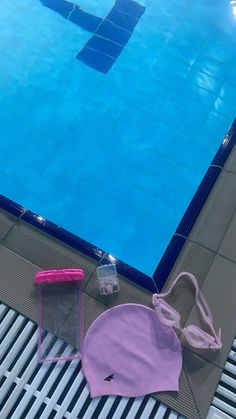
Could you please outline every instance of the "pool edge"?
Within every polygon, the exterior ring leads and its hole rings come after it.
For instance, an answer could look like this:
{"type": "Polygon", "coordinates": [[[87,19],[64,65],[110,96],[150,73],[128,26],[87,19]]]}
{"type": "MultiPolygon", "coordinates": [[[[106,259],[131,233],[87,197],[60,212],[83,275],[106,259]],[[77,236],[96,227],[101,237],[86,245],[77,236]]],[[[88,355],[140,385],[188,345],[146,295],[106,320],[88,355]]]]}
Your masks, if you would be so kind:
{"type": "MultiPolygon", "coordinates": [[[[173,267],[204,205],[208,198],[211,191],[223,168],[225,163],[231,152],[236,142],[236,119],[235,119],[217,151],[210,165],[180,222],[163,255],[154,272],[152,277],[145,274],[116,258],[115,261],[118,272],[134,282],[152,292],[156,292],[157,290],[161,290],[173,267]]],[[[108,263],[111,261],[110,255],[103,250],[57,225],[33,212],[25,208],[4,196],[0,194],[0,208],[8,212],[70,246],[71,247],[78,250],[97,261],[103,257],[103,262],[108,263]]]]}

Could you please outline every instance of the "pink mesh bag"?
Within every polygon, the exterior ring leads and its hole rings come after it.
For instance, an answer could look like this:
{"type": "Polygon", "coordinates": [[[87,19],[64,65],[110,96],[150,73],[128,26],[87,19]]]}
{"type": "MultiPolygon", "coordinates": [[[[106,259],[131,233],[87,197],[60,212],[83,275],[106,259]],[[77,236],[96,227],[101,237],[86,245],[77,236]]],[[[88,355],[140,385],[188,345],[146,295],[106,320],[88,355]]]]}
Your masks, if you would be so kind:
{"type": "Polygon", "coordinates": [[[39,362],[47,361],[70,360],[76,358],[81,358],[81,354],[83,341],[83,322],[82,281],[84,277],[84,273],[82,269],[64,269],[60,270],[53,270],[43,271],[36,273],[34,281],[37,287],[38,305],[38,358],[39,362]]]}

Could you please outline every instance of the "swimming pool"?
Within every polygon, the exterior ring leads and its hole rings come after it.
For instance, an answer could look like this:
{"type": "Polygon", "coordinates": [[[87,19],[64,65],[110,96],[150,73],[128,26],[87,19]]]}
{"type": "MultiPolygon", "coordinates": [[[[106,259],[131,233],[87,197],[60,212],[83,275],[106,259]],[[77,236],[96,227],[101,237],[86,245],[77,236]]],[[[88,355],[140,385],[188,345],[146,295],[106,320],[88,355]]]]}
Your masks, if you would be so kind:
{"type": "MultiPolygon", "coordinates": [[[[233,2],[228,1],[138,0],[138,4],[144,7],[128,34],[127,42],[114,40],[120,49],[117,57],[103,67],[91,65],[91,56],[79,60],[79,54],[84,51],[97,29],[88,30],[84,26],[99,18],[99,29],[102,21],[115,8],[130,7],[131,0],[120,0],[117,6],[115,0],[82,0],[78,2],[85,14],[77,23],[70,20],[74,8],[56,10],[58,0],[2,0],[0,14],[1,19],[0,104],[0,170],[1,194],[95,245],[148,275],[152,274],[166,248],[236,114],[236,22],[233,2]]],[[[133,11],[122,11],[125,16],[132,17],[133,11]]]]}

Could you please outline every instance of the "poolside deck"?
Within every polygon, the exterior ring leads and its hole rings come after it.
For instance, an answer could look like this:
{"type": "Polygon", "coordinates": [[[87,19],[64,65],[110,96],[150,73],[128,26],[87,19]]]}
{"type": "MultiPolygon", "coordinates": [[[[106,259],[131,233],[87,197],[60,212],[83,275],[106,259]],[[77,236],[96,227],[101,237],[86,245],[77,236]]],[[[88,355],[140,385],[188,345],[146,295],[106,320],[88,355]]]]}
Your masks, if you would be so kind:
{"type": "MultiPolygon", "coordinates": [[[[236,146],[232,152],[209,197],[169,277],[167,284],[181,271],[189,271],[195,274],[212,310],[216,328],[222,327],[222,335],[223,347],[219,354],[198,353],[185,347],[183,351],[184,357],[184,368],[181,376],[180,391],[178,395],[163,394],[156,396],[162,401],[189,418],[205,418],[236,332],[235,318],[236,306],[236,146]]],[[[103,263],[105,254],[101,254],[100,260],[96,261],[78,251],[73,249],[5,211],[0,210],[0,300],[36,322],[37,318],[37,306],[36,295],[32,280],[36,271],[43,269],[70,267],[82,267],[85,271],[86,276],[84,286],[85,331],[96,317],[109,307],[117,304],[131,302],[141,303],[150,306],[150,293],[119,274],[121,289],[120,294],[107,298],[100,296],[97,286],[95,271],[97,266],[103,263]]],[[[196,309],[191,293],[184,283],[172,299],[172,303],[182,314],[183,323],[187,322],[198,321],[196,309]]]]}

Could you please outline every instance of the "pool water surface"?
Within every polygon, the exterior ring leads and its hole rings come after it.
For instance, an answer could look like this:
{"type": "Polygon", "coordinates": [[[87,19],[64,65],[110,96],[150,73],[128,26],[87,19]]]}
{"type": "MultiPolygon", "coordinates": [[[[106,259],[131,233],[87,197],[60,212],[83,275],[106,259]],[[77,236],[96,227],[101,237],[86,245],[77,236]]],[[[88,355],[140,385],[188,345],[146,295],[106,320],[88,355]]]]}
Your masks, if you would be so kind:
{"type": "MultiPolygon", "coordinates": [[[[0,73],[0,193],[45,218],[59,225],[145,273],[151,276],[236,114],[236,24],[233,2],[222,0],[188,0],[138,0],[138,4],[144,8],[138,18],[130,12],[122,12],[126,17],[125,22],[136,19],[131,31],[117,29],[121,23],[114,25],[116,31],[126,32],[127,37],[124,42],[117,38],[105,56],[110,59],[97,66],[95,45],[91,39],[98,30],[85,26],[99,19],[99,29],[113,8],[130,7],[132,0],[85,0],[77,2],[84,13],[79,16],[79,25],[71,20],[71,10],[80,7],[72,5],[64,15],[56,10],[64,0],[1,0],[0,73]],[[110,57],[117,46],[119,53],[115,59],[110,57]]],[[[113,33],[106,28],[109,43],[113,33]]],[[[105,38],[104,32],[99,38],[105,38]]]]}

